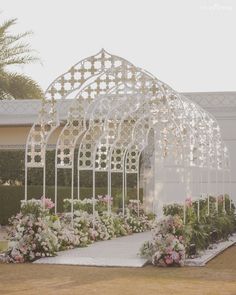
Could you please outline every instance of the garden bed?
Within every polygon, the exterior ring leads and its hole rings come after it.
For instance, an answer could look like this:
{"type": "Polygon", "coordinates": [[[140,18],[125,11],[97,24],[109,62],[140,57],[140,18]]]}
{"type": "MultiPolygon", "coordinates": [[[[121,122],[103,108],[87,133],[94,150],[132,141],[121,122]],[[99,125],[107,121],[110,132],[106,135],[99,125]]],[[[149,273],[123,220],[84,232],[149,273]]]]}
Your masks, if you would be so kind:
{"type": "MultiPolygon", "coordinates": [[[[218,200],[217,212],[215,207],[216,199],[212,196],[207,207],[207,200],[203,200],[197,207],[195,202],[188,200],[186,211],[186,223],[183,222],[183,206],[176,204],[169,205],[164,208],[164,218],[157,218],[152,214],[146,214],[141,203],[136,200],[129,200],[129,204],[125,205],[124,211],[114,206],[113,211],[107,210],[113,202],[113,197],[105,195],[97,195],[95,199],[87,198],[80,200],[64,199],[64,212],[55,216],[53,208],[54,204],[51,199],[43,197],[39,200],[33,199],[22,203],[20,213],[10,219],[10,239],[9,248],[4,257],[4,262],[32,262],[45,257],[50,261],[54,261],[53,256],[60,255],[54,260],[63,262],[60,251],[70,250],[62,255],[81,253],[88,250],[74,249],[89,246],[95,242],[106,241],[136,233],[141,233],[152,229],[152,236],[149,241],[145,242],[140,250],[141,262],[150,261],[153,265],[165,267],[169,266],[202,265],[235,242],[227,242],[235,232],[236,222],[233,203],[229,207],[229,200],[227,196],[218,200]],[[210,207],[210,212],[206,215],[206,209],[210,207]],[[226,203],[219,203],[222,199],[226,203]],[[195,258],[190,260],[185,257],[195,258]]],[[[124,259],[113,257],[114,266],[121,264],[125,265],[124,259]]],[[[100,264],[109,265],[106,257],[100,257],[100,264]]],[[[96,265],[91,262],[91,257],[84,256],[83,261],[90,259],[89,265],[96,265]]],[[[133,257],[137,258],[138,251],[134,249],[133,257]]],[[[67,259],[71,263],[74,255],[67,259]]],[[[87,264],[80,259],[80,264],[87,264]]],[[[100,250],[94,250],[99,254],[100,250]]]]}
{"type": "Polygon", "coordinates": [[[236,234],[234,234],[228,239],[230,240],[220,242],[216,244],[211,245],[211,248],[208,249],[199,253],[198,257],[191,259],[189,258],[185,260],[185,265],[188,266],[204,266],[211,260],[220,254],[228,248],[232,246],[236,243],[236,234]]]}
{"type": "Polygon", "coordinates": [[[151,240],[144,243],[141,249],[141,253],[142,257],[148,258],[153,265],[165,267],[170,266],[182,266],[187,264],[192,266],[203,265],[215,256],[234,243],[234,237],[232,242],[229,241],[236,230],[236,225],[235,206],[230,200],[229,196],[224,196],[212,197],[193,202],[190,198],[186,199],[185,211],[183,205],[179,204],[171,204],[164,207],[164,217],[157,222],[154,226],[151,240]],[[187,259],[185,257],[195,259],[187,259]],[[185,224],[182,223],[185,219],[185,224]]]}
{"type": "Polygon", "coordinates": [[[153,216],[145,215],[144,211],[140,203],[136,200],[130,201],[124,212],[106,212],[108,204],[114,200],[109,196],[98,195],[94,201],[92,199],[74,200],[73,201],[74,210],[72,215],[70,209],[73,200],[68,199],[65,200],[65,211],[70,211],[55,215],[53,211],[54,204],[51,199],[43,197],[39,200],[33,199],[22,202],[20,213],[10,219],[10,239],[9,248],[1,258],[2,262],[11,262],[15,263],[26,262],[32,262],[43,257],[51,257],[56,255],[60,251],[81,247],[85,247],[97,241],[106,241],[117,237],[126,236],[135,233],[140,233],[151,229],[153,216]]]}

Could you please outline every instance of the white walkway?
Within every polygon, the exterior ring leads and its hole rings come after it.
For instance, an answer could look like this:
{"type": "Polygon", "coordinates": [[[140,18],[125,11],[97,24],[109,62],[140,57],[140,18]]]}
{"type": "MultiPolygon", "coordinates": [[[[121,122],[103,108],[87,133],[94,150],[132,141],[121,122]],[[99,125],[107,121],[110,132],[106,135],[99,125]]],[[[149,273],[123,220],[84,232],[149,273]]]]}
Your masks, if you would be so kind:
{"type": "Polygon", "coordinates": [[[151,232],[146,232],[144,233],[140,233],[114,239],[106,241],[97,242],[84,248],[78,248],[70,250],[64,251],[59,252],[57,257],[53,257],[41,258],[33,263],[46,264],[64,264],[75,265],[98,266],[108,266],[131,267],[142,267],[148,260],[138,257],[139,250],[143,243],[151,238],[151,232]]]}

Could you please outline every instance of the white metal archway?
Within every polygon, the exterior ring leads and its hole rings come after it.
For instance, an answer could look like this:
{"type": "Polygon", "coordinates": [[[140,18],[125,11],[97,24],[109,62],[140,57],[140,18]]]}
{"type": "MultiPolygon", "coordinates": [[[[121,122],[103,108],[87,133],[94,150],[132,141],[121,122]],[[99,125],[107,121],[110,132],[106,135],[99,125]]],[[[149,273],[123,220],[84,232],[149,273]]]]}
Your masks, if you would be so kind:
{"type": "MultiPolygon", "coordinates": [[[[80,170],[91,170],[93,174],[93,199],[95,199],[95,173],[101,171],[107,171],[107,193],[111,195],[111,172],[122,172],[123,214],[125,209],[126,184],[127,174],[132,173],[137,174],[137,197],[139,201],[139,186],[140,156],[144,154],[149,144],[150,130],[154,131],[152,136],[153,146],[152,156],[153,176],[155,183],[153,195],[153,203],[160,200],[157,187],[157,177],[161,163],[180,174],[186,192],[175,200],[185,203],[185,199],[189,191],[194,191],[193,183],[194,173],[197,169],[200,176],[196,183],[200,184],[197,191],[198,196],[205,194],[209,197],[213,192],[216,196],[231,192],[224,183],[227,177],[230,177],[230,163],[227,149],[222,139],[219,126],[215,118],[193,102],[178,93],[146,71],[142,70],[126,60],[101,50],[98,54],[82,60],[52,82],[46,91],[44,100],[36,122],[32,127],[28,136],[25,157],[25,199],[27,199],[28,173],[28,168],[36,168],[43,169],[43,195],[45,195],[46,187],[46,148],[50,136],[61,124],[61,113],[57,106],[57,100],[70,100],[70,104],[66,123],[59,135],[56,146],[55,163],[55,201],[57,210],[57,177],[58,169],[71,169],[71,198],[74,199],[74,171],[78,170],[78,199],[80,185],[79,176],[80,170]],[[209,187],[210,179],[215,174],[215,188],[209,187]],[[78,159],[76,168],[74,161],[76,146],[78,146],[78,159]],[[221,176],[223,185],[219,189],[217,181],[221,176]],[[206,184],[203,190],[202,182],[206,176],[206,184]]],[[[107,211],[111,210],[109,203],[107,211]]]]}

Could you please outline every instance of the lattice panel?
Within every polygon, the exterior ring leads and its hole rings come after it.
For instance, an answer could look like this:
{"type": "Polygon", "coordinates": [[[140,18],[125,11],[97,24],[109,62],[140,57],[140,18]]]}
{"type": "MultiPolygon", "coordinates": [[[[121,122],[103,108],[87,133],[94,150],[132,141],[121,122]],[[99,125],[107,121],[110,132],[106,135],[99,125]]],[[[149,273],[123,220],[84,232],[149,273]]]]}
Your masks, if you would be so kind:
{"type": "Polygon", "coordinates": [[[93,158],[92,151],[93,153],[95,143],[101,135],[103,130],[103,126],[101,121],[97,119],[94,123],[86,133],[82,140],[79,151],[79,165],[81,170],[83,169],[88,170],[93,168],[93,161],[92,163],[93,158]]]}
{"type": "Polygon", "coordinates": [[[153,128],[155,131],[155,143],[156,141],[155,148],[156,148],[155,155],[163,162],[164,160],[166,164],[177,165],[183,165],[183,148],[181,139],[181,135],[179,130],[175,123],[173,121],[169,120],[168,122],[157,122],[153,128]]]}
{"type": "MultiPolygon", "coordinates": [[[[104,128],[104,132],[97,145],[97,149],[95,159],[95,166],[96,170],[108,170],[108,166],[110,161],[110,149],[111,147],[117,139],[118,136],[117,131],[122,121],[121,117],[128,112],[126,111],[132,112],[137,106],[144,98],[148,94],[152,94],[155,89],[155,91],[160,90],[157,86],[154,90],[153,84],[153,79],[150,79],[145,73],[139,72],[136,68],[136,81],[131,81],[134,83],[127,83],[125,87],[120,87],[125,84],[121,84],[118,88],[113,90],[112,93],[116,91],[120,94],[129,95],[124,99],[120,98],[119,105],[115,105],[114,110],[112,110],[105,121],[104,128]],[[113,129],[109,127],[111,119],[109,118],[113,118],[113,121],[117,122],[113,129]],[[130,96],[131,94],[131,99],[130,103],[128,103],[130,96]],[[140,93],[143,95],[140,98],[140,93]]],[[[118,155],[117,157],[120,161],[120,155],[118,150],[118,155]]],[[[119,164],[118,167],[124,167],[119,164]]]]}
{"type": "MultiPolygon", "coordinates": [[[[41,128],[40,134],[41,140],[37,146],[38,155],[36,159],[40,162],[36,162],[34,157],[35,143],[34,138],[38,133],[33,126],[30,132],[27,144],[27,165],[33,167],[44,166],[45,164],[44,150],[50,135],[58,124],[58,118],[60,115],[60,111],[58,114],[56,107],[56,99],[65,99],[72,92],[78,89],[90,79],[108,69],[112,69],[126,65],[133,66],[128,62],[121,58],[111,55],[103,50],[98,54],[88,58],[71,67],[69,71],[59,77],[50,85],[46,91],[45,96],[46,99],[42,101],[42,107],[39,113],[39,124],[37,124],[37,128],[41,128]],[[48,132],[47,129],[51,129],[48,132]]],[[[106,92],[108,88],[113,86],[115,82],[122,81],[123,77],[116,77],[118,81],[114,81],[114,76],[111,80],[108,75],[97,77],[95,82],[84,88],[82,95],[84,101],[86,99],[88,103],[94,100],[97,95],[106,92]]],[[[57,149],[58,151],[57,164],[62,166],[70,166],[72,162],[72,153],[68,153],[68,148],[74,145],[76,141],[69,135],[65,138],[65,134],[63,129],[62,139],[58,141],[59,145],[57,149]]],[[[76,133],[73,127],[74,123],[70,121],[67,126],[69,130],[65,133],[70,134],[76,133]]],[[[129,75],[129,80],[133,79],[132,73],[126,71],[124,74],[129,75]]],[[[78,131],[77,138],[80,136],[81,132],[78,131]]]]}
{"type": "MultiPolygon", "coordinates": [[[[122,171],[124,168],[124,160],[125,152],[131,140],[131,129],[129,132],[129,136],[127,137],[126,129],[121,127],[120,131],[113,146],[115,143],[118,147],[116,152],[114,149],[114,146],[112,152],[110,145],[107,148],[107,141],[106,137],[109,136],[105,134],[102,139],[104,144],[100,142],[97,149],[96,160],[95,166],[97,170],[107,170],[110,157],[111,157],[111,171],[122,171]],[[128,138],[125,142],[123,138],[128,138]],[[122,145],[122,148],[119,147],[122,145]],[[123,140],[119,139],[122,138],[123,140]]],[[[135,89],[133,85],[129,85],[128,93],[133,96],[131,103],[130,108],[127,100],[125,102],[122,106],[114,111],[119,114],[119,113],[124,114],[128,111],[129,113],[134,112],[137,107],[142,104],[143,100],[149,100],[150,98],[155,96],[155,98],[160,100],[161,94],[160,96],[161,91],[159,86],[154,80],[149,78],[146,74],[140,71],[139,75],[137,75],[137,80],[135,83],[135,89]],[[138,87],[138,92],[135,97],[133,93],[137,92],[138,87]],[[140,93],[142,93],[141,99],[140,97],[140,93]]],[[[134,119],[133,120],[132,125],[134,124],[140,114],[136,113],[135,115],[133,114],[134,119]]],[[[119,121],[121,122],[119,126],[121,126],[123,120],[127,123],[127,114],[119,121]]],[[[137,159],[135,165],[138,166],[138,161],[137,159]]],[[[134,165],[132,165],[132,172],[134,169],[134,165]]],[[[160,101],[158,101],[158,105],[161,105],[160,101]]],[[[132,163],[134,160],[132,158],[132,163]]],[[[135,169],[137,170],[137,166],[135,169]]]]}
{"type": "Polygon", "coordinates": [[[79,144],[78,169],[104,171],[110,170],[116,172],[138,173],[140,155],[143,151],[145,157],[153,155],[154,146],[156,148],[155,155],[162,161],[175,165],[195,166],[201,168],[205,167],[217,169],[228,168],[230,164],[227,150],[222,140],[219,126],[213,117],[187,98],[177,93],[167,85],[143,70],[136,67],[129,62],[123,59],[110,54],[102,50],[99,54],[92,56],[81,61],[55,80],[47,89],[37,121],[32,128],[29,134],[26,151],[26,167],[45,167],[45,155],[47,142],[51,134],[59,125],[62,114],[55,101],[73,98],[73,102],[69,108],[65,107],[64,113],[68,110],[67,121],[58,139],[56,149],[56,162],[57,168],[73,168],[74,162],[74,151],[77,143],[79,144]]]}
{"type": "Polygon", "coordinates": [[[129,118],[128,118],[120,125],[119,130],[118,140],[115,142],[112,148],[111,155],[112,155],[111,160],[111,170],[116,172],[125,170],[124,169],[124,158],[127,147],[130,142],[132,136],[132,132],[135,122],[135,120],[131,117],[129,118]]]}
{"type": "MultiPolygon", "coordinates": [[[[79,164],[82,169],[92,169],[93,157],[95,150],[96,152],[95,143],[96,145],[100,135],[102,134],[97,132],[97,136],[96,140],[93,136],[90,136],[90,133],[94,133],[93,128],[100,128],[100,132],[104,129],[104,119],[109,112],[112,106],[113,101],[109,96],[110,102],[106,99],[100,103],[98,98],[95,102],[88,110],[88,113],[90,117],[90,127],[82,141],[80,147],[79,160],[79,164]],[[86,148],[86,144],[88,147],[88,144],[86,136],[89,136],[93,141],[90,147],[90,151],[86,148]],[[95,126],[94,122],[98,118],[103,118],[100,122],[100,127],[96,124],[95,126]],[[85,154],[90,155],[90,159],[86,156],[85,158],[85,154]],[[104,108],[102,114],[100,108],[104,108]],[[106,100],[106,106],[104,104],[106,100]]],[[[129,85],[134,85],[135,77],[136,73],[135,68],[130,66],[125,65],[123,66],[106,72],[94,82],[90,85],[90,89],[96,88],[94,100],[98,92],[97,90],[98,88],[100,97],[113,89],[118,95],[125,92],[131,86],[129,85]],[[100,83],[104,83],[102,88],[96,86],[101,84],[100,83]],[[119,87],[120,83],[121,84],[126,87],[119,87]],[[95,87],[93,86],[95,83],[95,87]]],[[[83,93],[87,93],[87,87],[81,94],[83,97],[83,93]]],[[[100,154],[103,159],[104,156],[104,152],[100,154]]],[[[104,167],[100,167],[103,169],[104,167]]]]}
{"type": "MultiPolygon", "coordinates": [[[[142,97],[138,96],[136,98],[136,106],[132,103],[134,95],[128,98],[132,100],[127,99],[125,103],[125,109],[123,109],[123,117],[120,121],[118,135],[116,140],[112,146],[110,151],[111,163],[111,170],[113,171],[120,172],[124,170],[125,160],[125,156],[129,145],[132,140],[133,130],[136,122],[138,118],[145,111],[139,107],[143,104],[143,100],[150,100],[150,91],[146,91],[147,95],[142,97]]],[[[137,172],[138,166],[138,159],[139,155],[137,155],[131,159],[132,167],[132,171],[136,170],[137,172]]],[[[133,157],[133,152],[132,155],[133,157]]]]}
{"type": "Polygon", "coordinates": [[[151,119],[147,116],[150,116],[150,110],[147,111],[148,106],[145,103],[143,112],[144,110],[143,118],[138,119],[135,123],[135,125],[133,129],[132,140],[128,147],[126,157],[126,172],[129,173],[138,173],[139,165],[139,161],[140,155],[145,148],[148,144],[148,135],[152,126],[151,119]]]}
{"type": "MultiPolygon", "coordinates": [[[[119,96],[121,94],[125,95],[130,93],[135,94],[140,97],[140,93],[144,94],[149,91],[150,86],[149,86],[151,79],[142,73],[137,71],[137,69],[133,67],[126,67],[120,68],[122,67],[106,72],[103,75],[108,83],[111,81],[115,81],[115,87],[113,83],[108,85],[104,88],[110,100],[117,100],[117,97],[111,97],[111,95],[115,95],[114,93],[119,96]],[[109,91],[111,93],[108,95],[109,91]]],[[[102,139],[96,143],[96,149],[92,145],[93,150],[91,150],[91,161],[93,161],[92,156],[95,152],[95,169],[100,170],[108,170],[108,148],[107,144],[111,144],[111,138],[115,139],[115,134],[108,134],[110,133],[114,133],[114,130],[109,130],[107,135],[102,139]]],[[[115,109],[115,113],[112,116],[113,119],[118,113],[118,115],[126,113],[128,108],[127,100],[120,104],[119,110],[115,109]]],[[[91,125],[92,127],[94,118],[98,117],[101,118],[100,114],[96,114],[96,108],[99,108],[99,103],[97,99],[93,109],[93,115],[90,119],[91,125]]],[[[91,170],[92,166],[85,165],[84,159],[80,159],[81,168],[85,169],[86,167],[91,170]]],[[[132,98],[129,105],[131,110],[133,108],[134,98],[132,98]]],[[[111,114],[113,110],[107,108],[107,114],[111,114]]],[[[105,124],[103,130],[107,130],[107,125],[105,124]]],[[[81,152],[84,148],[83,142],[81,146],[81,152]]],[[[103,116],[105,122],[106,122],[106,115],[103,116]]],[[[80,155],[83,156],[85,151],[80,155]]]]}
{"type": "Polygon", "coordinates": [[[106,70],[106,69],[115,68],[121,66],[123,63],[132,64],[119,57],[107,53],[103,48],[99,53],[95,55],[85,59],[70,68],[66,73],[62,75],[53,82],[48,88],[46,92],[46,100],[64,99],[73,89],[78,89],[82,85],[90,78],[106,70]]]}
{"type": "Polygon", "coordinates": [[[49,124],[44,124],[43,126],[39,124],[35,124],[31,130],[31,131],[28,138],[28,143],[26,148],[27,158],[27,166],[32,167],[43,167],[44,165],[45,154],[46,150],[45,139],[50,133],[53,127],[49,124]]]}
{"type": "Polygon", "coordinates": [[[63,129],[58,140],[56,152],[57,154],[57,167],[63,168],[67,167],[72,167],[73,163],[74,155],[74,151],[77,139],[78,138],[83,134],[86,129],[84,120],[78,119],[77,120],[73,120],[72,123],[68,123],[64,129],[63,127],[63,129]]]}
{"type": "Polygon", "coordinates": [[[109,154],[110,148],[114,143],[117,138],[118,134],[118,130],[120,122],[120,112],[118,112],[123,110],[124,101],[120,106],[121,103],[119,99],[118,101],[114,99],[113,108],[114,109],[115,107],[116,112],[110,111],[111,115],[108,112],[104,125],[104,130],[103,134],[99,139],[94,150],[95,156],[95,169],[98,171],[106,171],[108,170],[109,160],[108,156],[109,154]]]}
{"type": "Polygon", "coordinates": [[[139,165],[140,151],[135,147],[133,147],[132,150],[128,150],[126,154],[126,173],[138,173],[139,165]]]}

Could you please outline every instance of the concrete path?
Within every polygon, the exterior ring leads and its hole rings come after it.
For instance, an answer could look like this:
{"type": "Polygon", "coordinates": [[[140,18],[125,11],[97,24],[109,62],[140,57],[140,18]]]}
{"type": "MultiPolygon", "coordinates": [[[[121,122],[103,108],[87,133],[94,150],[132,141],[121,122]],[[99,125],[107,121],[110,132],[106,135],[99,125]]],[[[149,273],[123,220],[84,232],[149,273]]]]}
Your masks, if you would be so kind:
{"type": "Polygon", "coordinates": [[[52,257],[42,258],[34,262],[40,264],[61,264],[76,265],[97,266],[140,267],[144,266],[147,262],[147,260],[138,256],[139,250],[143,243],[151,238],[151,232],[146,232],[144,233],[140,233],[114,239],[106,241],[95,242],[95,243],[84,248],[77,248],[70,250],[58,252],[58,256],[52,257]]]}

